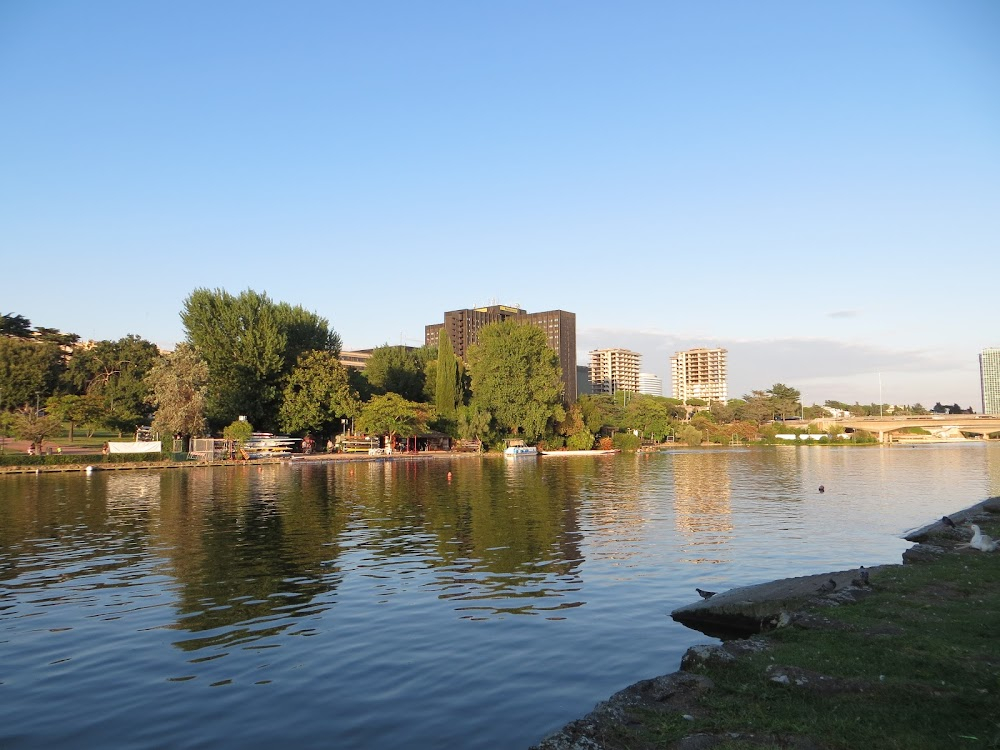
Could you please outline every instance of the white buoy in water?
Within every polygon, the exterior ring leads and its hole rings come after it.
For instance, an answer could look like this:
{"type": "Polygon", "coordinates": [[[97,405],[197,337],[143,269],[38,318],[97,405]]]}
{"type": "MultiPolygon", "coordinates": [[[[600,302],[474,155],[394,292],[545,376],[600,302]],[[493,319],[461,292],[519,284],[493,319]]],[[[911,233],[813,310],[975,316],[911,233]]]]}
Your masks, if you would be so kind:
{"type": "Polygon", "coordinates": [[[89,466],[86,466],[85,471],[87,474],[91,474],[95,468],[91,465],[87,465],[89,466]]]}

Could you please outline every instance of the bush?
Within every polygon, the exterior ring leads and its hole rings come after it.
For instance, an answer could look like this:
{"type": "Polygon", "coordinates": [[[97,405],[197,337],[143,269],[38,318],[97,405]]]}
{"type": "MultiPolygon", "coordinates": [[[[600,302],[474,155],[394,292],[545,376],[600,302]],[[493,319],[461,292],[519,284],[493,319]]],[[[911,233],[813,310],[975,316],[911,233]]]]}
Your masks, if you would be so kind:
{"type": "Polygon", "coordinates": [[[624,452],[629,451],[633,452],[638,450],[641,446],[641,439],[632,433],[628,432],[621,432],[615,434],[612,439],[613,447],[624,452]]]}
{"type": "Polygon", "coordinates": [[[677,440],[685,443],[690,446],[697,446],[702,444],[704,436],[702,431],[690,425],[686,425],[677,432],[677,440]]]}
{"type": "Polygon", "coordinates": [[[62,454],[42,455],[8,454],[0,455],[0,466],[48,466],[139,463],[144,462],[151,463],[163,461],[169,459],[169,454],[158,453],[136,454],[109,454],[105,455],[85,454],[62,454]]]}
{"type": "Polygon", "coordinates": [[[252,437],[253,431],[252,425],[247,421],[238,419],[223,429],[223,439],[235,441],[241,444],[247,441],[252,437]]]}
{"type": "Polygon", "coordinates": [[[594,435],[585,429],[569,436],[566,441],[567,447],[571,450],[589,450],[593,448],[594,442],[594,435]]]}

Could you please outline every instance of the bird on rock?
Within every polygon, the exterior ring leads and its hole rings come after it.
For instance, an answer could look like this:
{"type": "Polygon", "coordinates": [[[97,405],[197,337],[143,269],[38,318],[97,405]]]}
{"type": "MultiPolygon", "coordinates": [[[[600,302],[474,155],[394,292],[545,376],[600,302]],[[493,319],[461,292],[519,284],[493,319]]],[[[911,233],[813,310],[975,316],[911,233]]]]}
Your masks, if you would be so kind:
{"type": "Polygon", "coordinates": [[[956,528],[955,522],[946,515],[941,517],[941,522],[947,527],[952,528],[956,528]]]}
{"type": "Polygon", "coordinates": [[[696,592],[698,593],[700,597],[704,599],[708,599],[714,596],[717,593],[715,592],[703,590],[699,588],[696,588],[696,592]]]}
{"type": "Polygon", "coordinates": [[[825,487],[824,485],[820,485],[818,489],[819,494],[820,493],[824,493],[825,491],[825,487]]]}
{"type": "Polygon", "coordinates": [[[866,586],[870,584],[870,578],[869,571],[862,565],[859,569],[859,578],[862,584],[866,586]]]}
{"type": "Polygon", "coordinates": [[[834,591],[837,585],[835,580],[831,578],[817,589],[817,593],[822,594],[826,594],[834,591]]]}

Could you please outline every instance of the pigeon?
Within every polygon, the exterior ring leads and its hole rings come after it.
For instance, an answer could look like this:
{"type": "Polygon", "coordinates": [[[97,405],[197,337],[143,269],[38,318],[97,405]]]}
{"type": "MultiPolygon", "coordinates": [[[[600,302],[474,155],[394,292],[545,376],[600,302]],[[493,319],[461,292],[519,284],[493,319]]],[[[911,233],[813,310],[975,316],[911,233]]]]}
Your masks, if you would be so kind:
{"type": "Polygon", "coordinates": [[[826,594],[834,591],[837,585],[835,580],[831,578],[817,589],[817,593],[822,594],[826,594]]]}
{"type": "Polygon", "coordinates": [[[825,489],[824,485],[820,485],[818,489],[819,494],[820,493],[824,493],[825,491],[825,489]]]}
{"type": "Polygon", "coordinates": [[[941,522],[947,527],[952,528],[956,528],[955,522],[946,515],[941,517],[941,522]]]}
{"type": "Polygon", "coordinates": [[[703,590],[699,588],[696,588],[696,592],[698,593],[700,597],[704,599],[708,599],[714,596],[717,592],[703,590]]]}
{"type": "Polygon", "coordinates": [[[859,569],[859,578],[862,584],[866,586],[870,584],[870,580],[869,571],[862,565],[859,569]]]}

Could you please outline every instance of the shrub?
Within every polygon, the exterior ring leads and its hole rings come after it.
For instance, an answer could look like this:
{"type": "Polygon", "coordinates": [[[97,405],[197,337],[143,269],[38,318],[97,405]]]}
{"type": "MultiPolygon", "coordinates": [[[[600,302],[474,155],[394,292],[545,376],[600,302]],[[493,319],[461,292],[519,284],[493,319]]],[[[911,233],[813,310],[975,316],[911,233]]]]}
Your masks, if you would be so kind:
{"type": "Polygon", "coordinates": [[[567,447],[571,450],[589,450],[593,448],[594,442],[594,435],[588,430],[584,429],[579,432],[573,434],[568,437],[566,441],[567,447]]]}
{"type": "Polygon", "coordinates": [[[641,446],[641,439],[637,436],[630,432],[619,432],[614,435],[612,439],[614,448],[623,451],[637,451],[641,446]]]}

